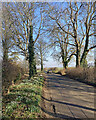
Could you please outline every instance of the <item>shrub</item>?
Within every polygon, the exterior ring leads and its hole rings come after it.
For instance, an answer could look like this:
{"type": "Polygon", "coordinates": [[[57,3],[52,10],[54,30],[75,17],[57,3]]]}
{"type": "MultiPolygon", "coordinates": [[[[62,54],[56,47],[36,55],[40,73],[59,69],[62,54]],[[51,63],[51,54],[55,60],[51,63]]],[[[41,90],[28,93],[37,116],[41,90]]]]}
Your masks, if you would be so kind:
{"type": "Polygon", "coordinates": [[[24,73],[24,72],[23,68],[22,68],[14,62],[13,62],[9,60],[10,61],[4,62],[3,60],[2,65],[2,80],[3,92],[7,90],[8,90],[9,86],[13,83],[14,83],[15,80],[15,83],[17,79],[18,81],[24,73]]]}
{"type": "Polygon", "coordinates": [[[15,83],[16,81],[21,79],[21,73],[22,72],[18,73],[15,80],[14,81],[15,83]]]}
{"type": "Polygon", "coordinates": [[[94,79],[95,75],[94,71],[95,73],[95,68],[86,68],[78,67],[80,68],[76,68],[68,69],[66,71],[66,75],[70,77],[71,78],[75,79],[79,79],[85,82],[94,83],[95,83],[94,79]]]}

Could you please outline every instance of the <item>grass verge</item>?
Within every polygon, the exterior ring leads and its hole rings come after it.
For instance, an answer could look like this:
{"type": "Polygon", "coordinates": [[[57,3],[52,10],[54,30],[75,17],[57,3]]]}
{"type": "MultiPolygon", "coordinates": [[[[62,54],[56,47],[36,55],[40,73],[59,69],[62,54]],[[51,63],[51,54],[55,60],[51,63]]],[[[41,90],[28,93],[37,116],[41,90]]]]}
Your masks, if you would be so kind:
{"type": "Polygon", "coordinates": [[[6,118],[10,118],[8,119],[13,118],[41,118],[42,116],[40,115],[40,111],[41,111],[39,106],[40,106],[41,97],[43,84],[44,78],[41,76],[37,76],[30,79],[31,80],[26,79],[21,81],[22,82],[17,85],[11,86],[10,87],[10,91],[7,95],[3,96],[3,111],[2,109],[3,113],[3,119],[6,118]]]}

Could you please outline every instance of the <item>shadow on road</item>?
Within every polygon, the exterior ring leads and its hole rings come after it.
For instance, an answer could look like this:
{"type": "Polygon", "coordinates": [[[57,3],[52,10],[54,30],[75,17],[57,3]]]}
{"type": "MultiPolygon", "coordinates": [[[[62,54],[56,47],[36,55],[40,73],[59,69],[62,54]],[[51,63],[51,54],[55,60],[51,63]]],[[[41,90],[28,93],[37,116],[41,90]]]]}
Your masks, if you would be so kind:
{"type": "Polygon", "coordinates": [[[43,99],[47,101],[54,102],[61,104],[69,105],[72,106],[81,108],[93,111],[96,111],[96,109],[91,108],[79,105],[69,103],[58,101],[54,100],[50,100],[46,98],[45,98],[42,96],[43,99]]]}
{"type": "Polygon", "coordinates": [[[41,108],[45,115],[50,115],[46,117],[48,117],[52,116],[58,118],[69,119],[86,118],[93,118],[96,111],[96,109],[94,107],[94,89],[93,87],[80,82],[74,80],[66,77],[67,76],[63,76],[52,74],[48,74],[46,82],[47,83],[46,85],[45,94],[47,95],[42,95],[42,99],[43,99],[45,103],[45,107],[43,109],[43,107],[41,108]],[[56,106],[56,113],[54,113],[53,105],[56,106]]]}
{"type": "MultiPolygon", "coordinates": [[[[65,115],[57,113],[56,114],[48,111],[43,108],[40,107],[43,112],[47,113],[47,114],[52,116],[56,118],[63,118],[61,119],[72,120],[77,120],[77,118],[72,117],[65,115]]],[[[52,120],[54,120],[54,118],[52,118],[52,120]]],[[[80,119],[78,118],[78,120],[82,120],[80,119]]],[[[50,119],[51,120],[51,117],[50,119]]],[[[59,120],[60,119],[58,119],[58,120],[59,120]]]]}
{"type": "Polygon", "coordinates": [[[73,90],[78,91],[76,90],[81,91],[86,91],[90,93],[94,91],[93,90],[92,88],[91,90],[92,86],[88,86],[85,84],[81,82],[76,81],[76,80],[71,79],[67,79],[69,78],[65,76],[65,77],[60,75],[56,75],[56,76],[53,74],[49,74],[48,77],[49,82],[50,80],[50,85],[48,85],[48,87],[55,88],[64,88],[70,90],[70,91],[73,90]]]}

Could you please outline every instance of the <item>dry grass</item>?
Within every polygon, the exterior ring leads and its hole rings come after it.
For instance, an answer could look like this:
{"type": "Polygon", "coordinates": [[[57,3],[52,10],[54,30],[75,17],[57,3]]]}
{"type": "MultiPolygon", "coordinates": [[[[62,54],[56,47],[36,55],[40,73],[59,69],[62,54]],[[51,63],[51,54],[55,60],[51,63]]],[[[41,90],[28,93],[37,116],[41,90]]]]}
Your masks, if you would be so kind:
{"type": "Polygon", "coordinates": [[[62,69],[58,71],[57,74],[63,75],[67,74],[65,72],[65,69],[62,69]]]}
{"type": "Polygon", "coordinates": [[[96,84],[94,77],[95,77],[95,73],[93,72],[95,72],[95,68],[68,68],[66,71],[66,75],[67,75],[71,78],[75,79],[79,79],[85,82],[91,83],[95,84],[94,83],[96,84]]]}

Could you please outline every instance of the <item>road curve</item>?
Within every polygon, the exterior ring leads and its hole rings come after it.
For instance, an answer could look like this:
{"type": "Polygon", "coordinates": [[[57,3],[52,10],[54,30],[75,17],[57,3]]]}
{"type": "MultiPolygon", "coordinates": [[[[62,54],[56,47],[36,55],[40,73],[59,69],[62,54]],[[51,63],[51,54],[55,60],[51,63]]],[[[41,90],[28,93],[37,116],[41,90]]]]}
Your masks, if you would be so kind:
{"type": "Polygon", "coordinates": [[[43,98],[45,105],[42,109],[47,119],[48,118],[63,118],[61,119],[72,118],[80,119],[87,118],[94,118],[94,114],[96,111],[96,109],[94,107],[94,95],[95,97],[94,91],[94,87],[90,86],[85,84],[72,79],[70,79],[70,78],[55,74],[47,74],[46,87],[44,90],[44,94],[43,98]]]}

